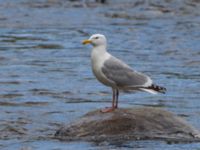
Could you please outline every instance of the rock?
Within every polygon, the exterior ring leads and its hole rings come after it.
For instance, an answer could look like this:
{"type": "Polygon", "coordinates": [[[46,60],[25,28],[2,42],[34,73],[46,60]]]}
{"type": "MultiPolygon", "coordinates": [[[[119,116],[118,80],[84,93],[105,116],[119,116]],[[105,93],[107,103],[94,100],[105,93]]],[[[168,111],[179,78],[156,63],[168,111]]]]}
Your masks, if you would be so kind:
{"type": "Polygon", "coordinates": [[[103,113],[99,110],[93,111],[88,113],[78,120],[72,123],[61,128],[56,132],[55,137],[61,140],[84,140],[97,142],[110,141],[110,142],[115,141],[140,140],[146,140],[153,139],[164,140],[170,142],[195,142],[200,141],[200,132],[194,128],[181,118],[177,116],[170,112],[156,108],[144,107],[142,108],[121,108],[109,113],[103,113]]]}

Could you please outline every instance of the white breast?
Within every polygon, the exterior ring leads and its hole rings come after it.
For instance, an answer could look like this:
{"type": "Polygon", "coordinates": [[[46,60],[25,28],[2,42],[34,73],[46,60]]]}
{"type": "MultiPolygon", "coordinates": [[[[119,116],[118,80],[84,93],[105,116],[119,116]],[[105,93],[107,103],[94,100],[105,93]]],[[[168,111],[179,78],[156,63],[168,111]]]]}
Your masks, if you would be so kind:
{"type": "Polygon", "coordinates": [[[114,85],[114,83],[107,78],[106,77],[103,73],[101,68],[102,68],[103,65],[105,61],[111,57],[111,55],[105,51],[100,50],[97,48],[93,48],[91,55],[92,70],[97,79],[102,83],[108,86],[109,86],[113,87],[114,85]]]}

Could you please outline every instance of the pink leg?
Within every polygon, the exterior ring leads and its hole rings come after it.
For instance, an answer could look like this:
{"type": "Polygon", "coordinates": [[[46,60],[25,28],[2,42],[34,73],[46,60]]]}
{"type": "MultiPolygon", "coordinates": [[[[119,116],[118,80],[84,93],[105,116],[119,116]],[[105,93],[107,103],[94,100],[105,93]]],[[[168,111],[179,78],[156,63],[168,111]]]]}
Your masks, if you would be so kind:
{"type": "Polygon", "coordinates": [[[116,89],[116,95],[115,106],[113,107],[118,108],[118,103],[119,91],[120,90],[116,89]]]}
{"type": "Polygon", "coordinates": [[[116,95],[115,89],[112,89],[113,93],[112,106],[113,107],[109,107],[102,109],[101,108],[101,112],[105,113],[114,111],[116,107],[115,105],[116,95]]]}

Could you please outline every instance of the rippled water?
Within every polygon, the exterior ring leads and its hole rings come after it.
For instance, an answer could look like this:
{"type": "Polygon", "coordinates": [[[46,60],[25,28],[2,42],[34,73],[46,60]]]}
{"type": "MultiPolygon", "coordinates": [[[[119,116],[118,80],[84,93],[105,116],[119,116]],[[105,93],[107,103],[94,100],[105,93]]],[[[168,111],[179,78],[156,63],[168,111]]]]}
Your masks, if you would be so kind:
{"type": "Polygon", "coordinates": [[[164,95],[152,95],[144,93],[130,94],[121,94],[120,99],[120,107],[127,107],[148,106],[159,107],[172,111],[188,120],[191,124],[200,129],[200,104],[199,100],[200,94],[200,15],[199,9],[200,5],[196,0],[171,2],[170,0],[161,1],[153,0],[149,1],[145,0],[132,2],[128,0],[122,2],[111,0],[109,4],[101,5],[93,2],[85,4],[84,2],[56,1],[52,0],[48,1],[30,1],[26,0],[12,1],[6,1],[0,0],[0,96],[0,150],[6,150],[10,149],[31,150],[36,149],[40,150],[89,149],[175,149],[196,149],[200,147],[200,143],[188,144],[174,144],[170,145],[164,142],[156,141],[142,141],[113,144],[114,143],[102,143],[100,144],[83,142],[66,142],[55,140],[52,136],[60,126],[78,118],[87,112],[92,110],[110,105],[111,101],[111,90],[97,82],[91,71],[90,64],[90,46],[82,46],[81,41],[87,38],[94,33],[102,33],[107,36],[109,44],[109,51],[126,62],[134,68],[151,76],[155,82],[166,87],[169,91],[164,95]]]}

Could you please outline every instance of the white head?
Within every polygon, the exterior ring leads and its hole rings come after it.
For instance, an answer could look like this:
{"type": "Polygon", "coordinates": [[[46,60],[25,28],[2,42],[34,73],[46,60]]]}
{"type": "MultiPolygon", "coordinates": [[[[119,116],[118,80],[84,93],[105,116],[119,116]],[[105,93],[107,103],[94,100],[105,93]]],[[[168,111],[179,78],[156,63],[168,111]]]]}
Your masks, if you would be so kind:
{"type": "Polygon", "coordinates": [[[81,43],[86,44],[91,44],[95,47],[100,46],[105,46],[106,48],[107,42],[106,37],[104,35],[100,34],[94,34],[87,40],[85,40],[81,43]]]}

